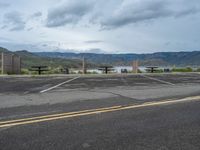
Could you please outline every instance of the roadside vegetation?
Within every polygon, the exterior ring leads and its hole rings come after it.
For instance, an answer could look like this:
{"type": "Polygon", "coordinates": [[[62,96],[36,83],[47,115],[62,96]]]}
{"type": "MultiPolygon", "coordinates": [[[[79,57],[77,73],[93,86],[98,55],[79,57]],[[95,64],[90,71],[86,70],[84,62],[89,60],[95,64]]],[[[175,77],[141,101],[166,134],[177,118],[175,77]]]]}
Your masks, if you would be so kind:
{"type": "Polygon", "coordinates": [[[185,68],[174,68],[173,67],[172,72],[193,72],[194,71],[191,67],[187,67],[185,68]]]}

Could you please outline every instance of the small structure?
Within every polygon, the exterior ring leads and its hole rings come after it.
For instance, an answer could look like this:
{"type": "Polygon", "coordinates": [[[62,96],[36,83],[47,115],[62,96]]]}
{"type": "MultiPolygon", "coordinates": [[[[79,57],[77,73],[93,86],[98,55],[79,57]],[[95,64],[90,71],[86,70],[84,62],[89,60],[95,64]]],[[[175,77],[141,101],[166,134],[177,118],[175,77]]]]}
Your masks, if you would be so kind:
{"type": "Polygon", "coordinates": [[[128,73],[128,70],[126,69],[121,69],[121,73],[128,73]]]}
{"type": "Polygon", "coordinates": [[[100,70],[104,73],[107,74],[109,72],[114,70],[113,67],[114,66],[108,66],[104,65],[106,66],[100,66],[98,70],[100,70]]]}
{"type": "Polygon", "coordinates": [[[159,67],[155,66],[147,66],[146,69],[146,71],[152,73],[156,72],[159,67]]]}
{"type": "Polygon", "coordinates": [[[164,68],[164,72],[167,73],[171,72],[172,71],[168,68],[164,68]]]}
{"type": "Polygon", "coordinates": [[[19,56],[15,55],[16,54],[2,52],[1,54],[0,52],[0,58],[1,74],[20,74],[21,72],[21,58],[19,56]]]}
{"type": "Polygon", "coordinates": [[[31,69],[28,70],[33,71],[37,71],[39,75],[44,71],[48,71],[48,67],[46,66],[31,66],[31,69]]]}
{"type": "Polygon", "coordinates": [[[69,70],[66,66],[65,68],[60,69],[61,73],[68,74],[69,74],[69,70]]]}

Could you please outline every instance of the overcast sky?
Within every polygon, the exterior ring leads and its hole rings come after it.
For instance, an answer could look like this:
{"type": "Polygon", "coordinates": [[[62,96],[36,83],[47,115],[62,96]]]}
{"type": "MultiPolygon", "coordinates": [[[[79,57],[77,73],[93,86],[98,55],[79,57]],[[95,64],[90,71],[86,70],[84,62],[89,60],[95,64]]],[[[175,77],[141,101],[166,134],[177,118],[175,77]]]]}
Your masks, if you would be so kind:
{"type": "Polygon", "coordinates": [[[200,50],[200,0],[0,0],[0,46],[15,50],[25,49],[31,51],[66,51],[85,52],[108,53],[148,53],[162,51],[189,51],[200,50]]]}

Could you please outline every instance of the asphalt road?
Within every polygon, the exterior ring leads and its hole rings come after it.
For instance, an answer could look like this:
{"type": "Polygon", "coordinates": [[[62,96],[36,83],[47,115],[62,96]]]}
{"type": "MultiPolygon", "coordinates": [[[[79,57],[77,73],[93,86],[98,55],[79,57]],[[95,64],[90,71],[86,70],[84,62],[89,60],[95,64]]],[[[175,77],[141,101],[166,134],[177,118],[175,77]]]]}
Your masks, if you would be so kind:
{"type": "Polygon", "coordinates": [[[48,149],[74,149],[121,150],[131,149],[141,150],[145,149],[160,150],[185,150],[196,150],[200,149],[200,98],[198,97],[200,94],[200,74],[165,74],[161,75],[157,74],[151,75],[126,75],[92,76],[83,76],[69,82],[68,81],[76,77],[71,76],[49,77],[0,77],[0,150],[10,149],[18,150],[29,149],[31,150],[48,149]],[[184,98],[189,97],[187,101],[165,104],[155,104],[163,101],[176,101],[184,98]],[[119,110],[112,109],[94,112],[90,110],[115,106],[114,107],[120,106],[119,110]],[[81,111],[89,110],[86,115],[82,111],[81,115],[76,113],[69,117],[65,113],[81,111]],[[1,123],[7,121],[12,121],[18,119],[28,119],[28,120],[18,122],[14,122],[12,126],[8,123],[1,123]],[[120,108],[129,106],[135,106],[130,109],[122,109],[120,108]],[[53,118],[46,117],[53,114],[53,118]],[[33,119],[33,117],[39,117],[39,119],[33,119]],[[44,90],[48,90],[43,93],[40,92],[44,90]],[[195,100],[190,100],[196,96],[195,100]],[[144,104],[149,105],[144,107],[144,104]]]}

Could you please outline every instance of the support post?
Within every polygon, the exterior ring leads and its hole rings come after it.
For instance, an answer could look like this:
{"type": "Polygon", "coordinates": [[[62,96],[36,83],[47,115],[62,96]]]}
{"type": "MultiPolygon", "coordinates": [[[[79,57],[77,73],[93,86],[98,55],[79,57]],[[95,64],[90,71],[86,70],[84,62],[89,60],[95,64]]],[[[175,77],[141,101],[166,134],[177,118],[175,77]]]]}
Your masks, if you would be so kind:
{"type": "Polygon", "coordinates": [[[108,74],[108,67],[105,67],[105,73],[108,74]]]}
{"type": "Polygon", "coordinates": [[[86,72],[86,62],[84,57],[83,56],[82,66],[82,70],[83,74],[86,74],[87,70],[86,72]]]}
{"type": "Polygon", "coordinates": [[[2,51],[1,56],[1,74],[4,74],[4,53],[2,51]]]}
{"type": "Polygon", "coordinates": [[[14,54],[12,54],[11,57],[11,73],[14,74],[14,54]]]}
{"type": "Polygon", "coordinates": [[[21,57],[19,57],[19,64],[20,62],[19,67],[19,74],[21,74],[21,57]]]}
{"type": "Polygon", "coordinates": [[[133,68],[132,69],[133,73],[138,73],[138,61],[136,60],[137,61],[133,61],[133,67],[132,65],[133,68]]]}

